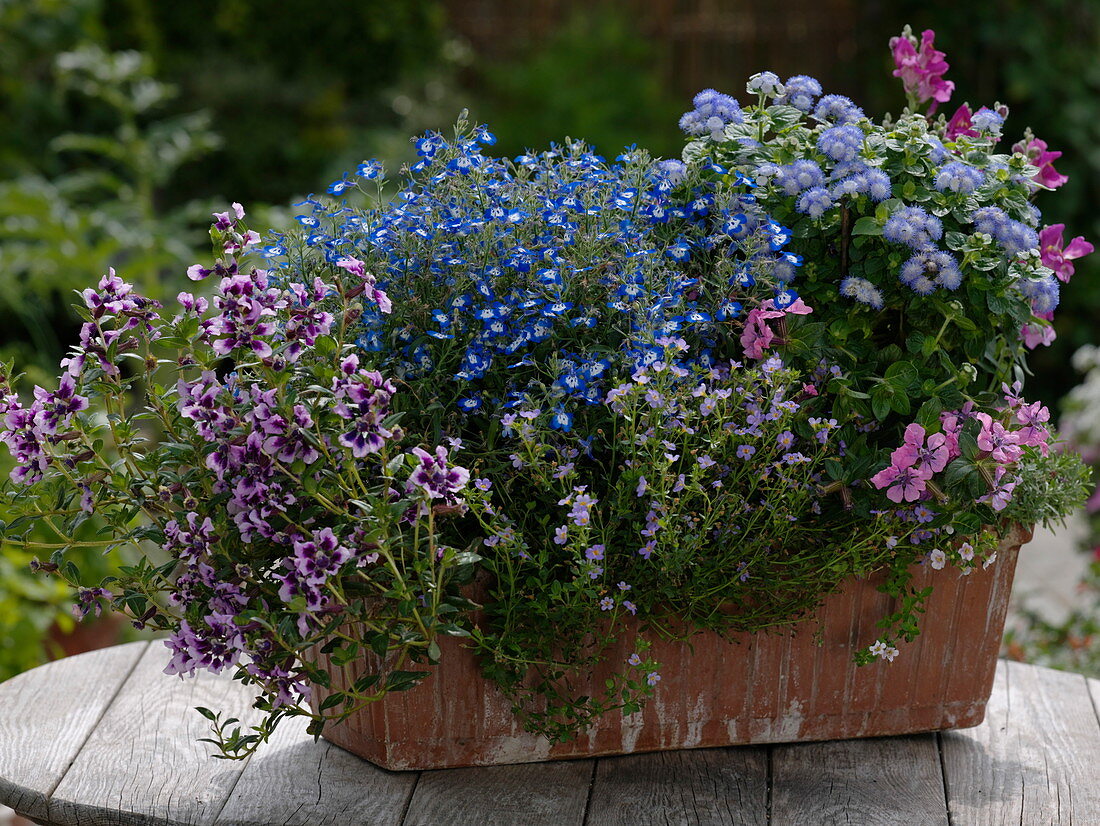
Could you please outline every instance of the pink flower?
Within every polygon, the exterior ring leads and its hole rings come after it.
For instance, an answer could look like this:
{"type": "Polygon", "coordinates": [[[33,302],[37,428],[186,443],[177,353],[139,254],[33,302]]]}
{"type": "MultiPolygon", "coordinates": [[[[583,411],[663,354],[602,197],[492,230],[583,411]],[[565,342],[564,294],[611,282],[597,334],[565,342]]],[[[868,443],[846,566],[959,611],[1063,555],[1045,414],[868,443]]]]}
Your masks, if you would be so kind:
{"type": "Polygon", "coordinates": [[[1016,421],[1022,426],[1016,433],[1018,444],[1039,447],[1043,455],[1047,455],[1049,450],[1047,443],[1050,434],[1045,424],[1050,419],[1050,410],[1037,401],[1030,404],[1022,405],[1016,410],[1016,421]]]}
{"type": "Polygon", "coordinates": [[[775,337],[774,332],[767,326],[766,319],[782,317],[784,313],[776,310],[760,308],[755,308],[749,312],[740,340],[746,357],[757,359],[763,358],[765,349],[770,346],[775,337]]]}
{"type": "Polygon", "coordinates": [[[933,47],[934,31],[930,29],[923,32],[918,50],[916,39],[909,32],[907,27],[902,36],[891,38],[889,43],[896,66],[893,75],[902,79],[906,94],[920,103],[930,100],[929,114],[934,113],[939,103],[943,103],[950,99],[955,83],[942,79],[949,66],[944,60],[945,54],[933,47]]]}
{"type": "Polygon", "coordinates": [[[891,454],[892,466],[901,469],[912,467],[919,471],[930,470],[932,474],[942,471],[952,457],[952,451],[946,435],[942,433],[932,434],[925,439],[926,433],[924,427],[917,423],[912,423],[905,428],[904,443],[891,454]]]}
{"type": "Polygon", "coordinates": [[[1020,141],[1012,146],[1012,151],[1021,153],[1028,157],[1030,163],[1038,168],[1038,172],[1032,178],[1032,188],[1044,187],[1050,189],[1054,189],[1068,182],[1068,177],[1057,172],[1053,166],[1053,161],[1061,157],[1062,152],[1048,150],[1046,142],[1032,136],[1029,140],[1020,141]]]}
{"type": "Polygon", "coordinates": [[[1048,346],[1055,340],[1056,334],[1053,328],[1049,325],[1027,324],[1020,329],[1020,339],[1028,349],[1035,349],[1038,345],[1048,346]]]}
{"type": "Polygon", "coordinates": [[[353,257],[342,257],[336,261],[336,266],[345,270],[352,274],[362,278],[367,278],[364,262],[353,257]]]}
{"type": "Polygon", "coordinates": [[[956,111],[947,124],[944,136],[944,140],[953,141],[961,135],[972,137],[978,137],[978,133],[971,125],[972,112],[968,104],[963,103],[956,111]]]}
{"type": "Polygon", "coordinates": [[[932,477],[932,471],[928,468],[920,469],[909,467],[901,467],[891,464],[870,478],[872,483],[879,489],[889,486],[886,496],[895,503],[916,501],[925,490],[927,481],[932,477]]]}
{"type": "Polygon", "coordinates": [[[1022,456],[1023,451],[1019,444],[1019,434],[1008,430],[999,422],[994,421],[987,413],[977,413],[976,417],[982,426],[977,438],[977,446],[983,451],[988,451],[997,462],[1005,464],[1017,461],[1022,456]]]}
{"type": "Polygon", "coordinates": [[[1004,509],[1011,500],[1014,489],[1020,480],[1018,476],[1007,482],[1002,482],[1006,468],[998,467],[995,476],[994,488],[987,494],[978,498],[976,502],[989,504],[993,509],[998,512],[1004,509]]]}
{"type": "Polygon", "coordinates": [[[773,298],[762,302],[759,308],[755,308],[749,312],[740,340],[746,357],[758,359],[763,358],[765,349],[769,347],[776,336],[766,323],[767,319],[782,317],[786,314],[803,315],[812,313],[813,309],[804,303],[801,298],[797,299],[784,309],[776,309],[773,298]]]}
{"type": "Polygon", "coordinates": [[[1072,261],[1094,252],[1094,246],[1078,235],[1067,244],[1063,244],[1064,223],[1044,227],[1039,233],[1041,263],[1054,271],[1059,280],[1068,283],[1076,270],[1072,261]]]}

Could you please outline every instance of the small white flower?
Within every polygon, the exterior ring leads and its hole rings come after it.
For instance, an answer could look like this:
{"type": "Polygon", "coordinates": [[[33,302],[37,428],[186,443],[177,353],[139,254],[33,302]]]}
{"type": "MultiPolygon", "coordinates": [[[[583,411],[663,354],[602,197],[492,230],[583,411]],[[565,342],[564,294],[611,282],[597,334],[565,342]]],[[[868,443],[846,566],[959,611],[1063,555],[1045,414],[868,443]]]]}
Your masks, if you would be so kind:
{"type": "Polygon", "coordinates": [[[974,555],[974,551],[972,545],[965,541],[959,548],[959,554],[961,559],[965,561],[969,561],[973,559],[974,555]]]}
{"type": "Polygon", "coordinates": [[[994,552],[988,557],[983,561],[983,569],[987,568],[995,562],[997,554],[994,552]]]}
{"type": "Polygon", "coordinates": [[[946,555],[942,550],[937,548],[931,551],[929,555],[929,561],[932,568],[936,570],[940,570],[943,569],[946,563],[946,555]]]}

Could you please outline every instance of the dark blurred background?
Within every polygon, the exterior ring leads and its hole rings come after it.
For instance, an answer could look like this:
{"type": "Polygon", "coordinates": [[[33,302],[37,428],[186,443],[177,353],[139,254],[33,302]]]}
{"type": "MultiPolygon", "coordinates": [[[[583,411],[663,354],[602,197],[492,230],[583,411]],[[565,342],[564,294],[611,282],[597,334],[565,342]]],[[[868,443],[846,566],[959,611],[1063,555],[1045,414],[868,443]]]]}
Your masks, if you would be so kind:
{"type": "MultiPolygon", "coordinates": [[[[12,0],[0,5],[0,341],[6,350],[52,369],[75,329],[69,309],[72,289],[84,286],[112,265],[153,293],[173,294],[183,286],[183,266],[200,259],[210,209],[241,200],[264,228],[302,195],[322,189],[366,157],[383,158],[391,170],[410,157],[409,135],[427,129],[446,129],[465,106],[499,136],[498,151],[509,156],[566,136],[583,137],[607,154],[634,142],[664,156],[678,154],[682,139],[675,122],[697,90],[710,86],[742,98],[746,76],[761,69],[818,77],[826,90],[850,95],[875,117],[905,104],[886,42],[908,22],[916,32],[933,27],[957,88],[946,114],[962,103],[1011,106],[1006,143],[1014,142],[1028,125],[1064,157],[1055,164],[1071,181],[1055,194],[1038,198],[1047,223],[1065,222],[1068,234],[1100,241],[1100,0],[997,0],[980,2],[819,0],[781,3],[704,0],[358,0],[351,2],[231,0],[12,0]]],[[[1085,259],[1063,297],[1054,347],[1036,352],[1029,394],[1054,404],[1075,381],[1067,360],[1075,347],[1092,339],[1100,305],[1100,259],[1085,259]]]]}

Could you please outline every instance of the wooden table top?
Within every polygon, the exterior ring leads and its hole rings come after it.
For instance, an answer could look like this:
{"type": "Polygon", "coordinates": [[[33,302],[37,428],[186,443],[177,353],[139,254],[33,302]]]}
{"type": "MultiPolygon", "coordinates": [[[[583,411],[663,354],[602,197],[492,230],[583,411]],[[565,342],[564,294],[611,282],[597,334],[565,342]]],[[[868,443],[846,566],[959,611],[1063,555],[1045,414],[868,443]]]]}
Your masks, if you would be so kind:
{"type": "Polygon", "coordinates": [[[228,678],[205,675],[184,681],[161,673],[169,654],[162,644],[140,642],[73,657],[32,670],[0,685],[0,802],[39,822],[72,826],[159,824],[397,826],[583,824],[915,824],[1100,824],[1100,681],[1034,666],[1002,661],[984,724],[973,729],[912,736],[802,744],[704,749],[547,763],[420,772],[387,772],[305,732],[303,719],[285,720],[270,743],[245,762],[217,760],[208,756],[206,722],[191,709],[198,705],[237,712],[248,720],[249,690],[228,678]]]}

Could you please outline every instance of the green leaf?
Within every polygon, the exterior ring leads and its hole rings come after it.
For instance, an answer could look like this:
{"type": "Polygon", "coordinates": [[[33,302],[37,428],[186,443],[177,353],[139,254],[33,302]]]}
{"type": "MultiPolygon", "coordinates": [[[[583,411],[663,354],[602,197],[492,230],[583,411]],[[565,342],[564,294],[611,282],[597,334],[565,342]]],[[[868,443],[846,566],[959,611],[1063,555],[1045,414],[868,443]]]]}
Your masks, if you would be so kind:
{"type": "Polygon", "coordinates": [[[892,410],[892,393],[887,385],[882,385],[871,394],[872,410],[876,418],[880,421],[885,420],[892,410]]]}
{"type": "Polygon", "coordinates": [[[885,372],[885,378],[890,386],[900,392],[904,392],[917,383],[919,379],[918,371],[913,364],[907,361],[897,361],[890,365],[885,372]]]}
{"type": "Polygon", "coordinates": [[[882,236],[882,227],[874,216],[865,216],[858,219],[853,226],[852,231],[853,236],[882,236]]]}
{"type": "Polygon", "coordinates": [[[975,459],[980,451],[975,436],[963,430],[958,437],[958,443],[960,451],[963,457],[971,461],[975,459]]]}
{"type": "Polygon", "coordinates": [[[938,399],[933,398],[925,401],[919,409],[916,418],[917,422],[923,426],[927,431],[931,431],[937,428],[939,424],[939,417],[942,410],[942,405],[938,399]]]}
{"type": "Polygon", "coordinates": [[[387,678],[386,685],[387,690],[392,691],[398,691],[407,690],[416,686],[424,677],[428,676],[429,672],[425,671],[404,671],[398,670],[390,673],[387,678]]]}
{"type": "Polygon", "coordinates": [[[909,394],[905,392],[897,392],[892,394],[890,401],[891,408],[896,412],[907,417],[911,412],[911,400],[909,394]]]}

